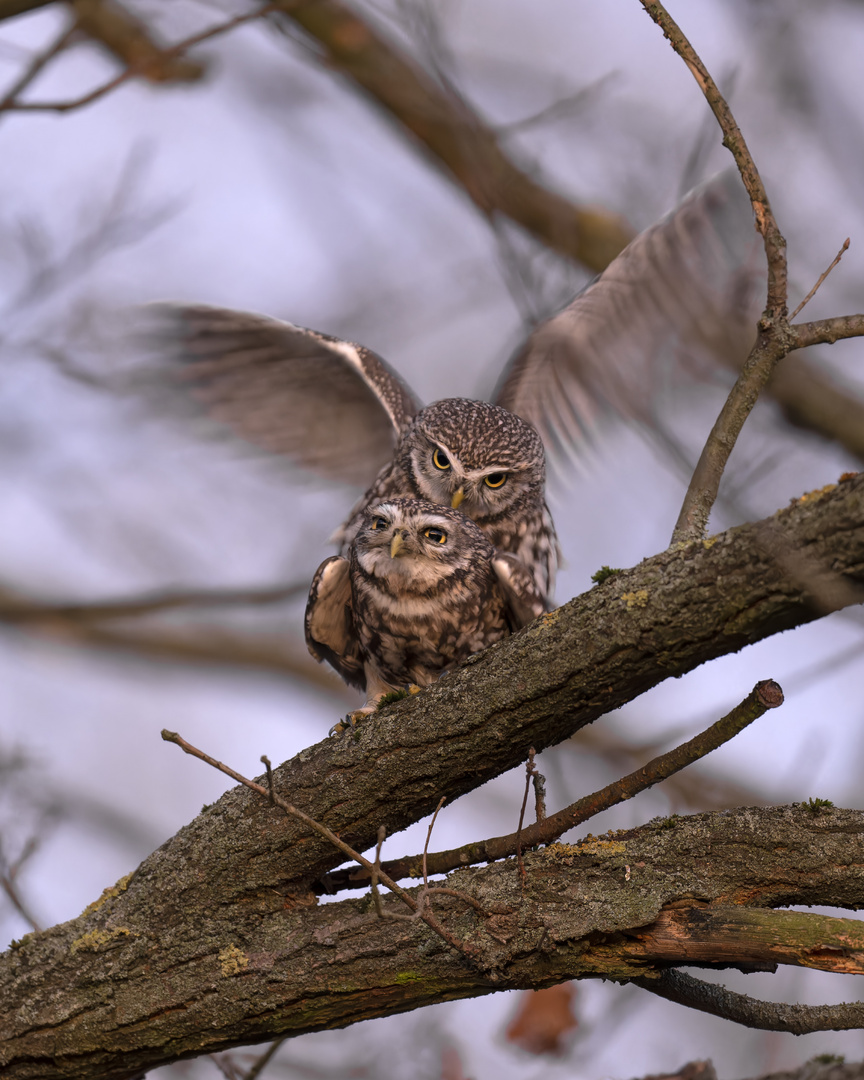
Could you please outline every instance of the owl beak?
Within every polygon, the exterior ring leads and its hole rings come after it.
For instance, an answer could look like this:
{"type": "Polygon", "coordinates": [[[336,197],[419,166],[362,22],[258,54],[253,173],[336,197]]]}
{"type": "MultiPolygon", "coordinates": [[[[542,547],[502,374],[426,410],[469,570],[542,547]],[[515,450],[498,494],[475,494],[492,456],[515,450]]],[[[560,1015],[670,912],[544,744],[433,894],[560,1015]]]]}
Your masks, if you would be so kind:
{"type": "Polygon", "coordinates": [[[390,551],[391,558],[397,558],[404,545],[404,538],[400,532],[395,532],[391,540],[390,551]]]}
{"type": "Polygon", "coordinates": [[[451,500],[451,508],[458,509],[465,497],[464,487],[459,487],[453,494],[451,500]]]}

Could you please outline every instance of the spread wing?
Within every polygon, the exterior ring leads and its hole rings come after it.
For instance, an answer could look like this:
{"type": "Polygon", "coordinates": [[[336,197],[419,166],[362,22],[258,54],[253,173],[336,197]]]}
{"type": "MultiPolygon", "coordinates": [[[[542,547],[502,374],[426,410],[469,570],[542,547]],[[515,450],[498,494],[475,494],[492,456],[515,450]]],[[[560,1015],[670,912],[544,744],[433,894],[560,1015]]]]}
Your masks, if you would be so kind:
{"type": "Polygon", "coordinates": [[[553,456],[571,455],[589,438],[598,414],[610,409],[622,416],[651,424],[660,390],[685,375],[707,377],[719,367],[737,371],[755,341],[756,325],[766,293],[767,271],[761,238],[755,229],[750,204],[736,171],[725,171],[689,193],[667,217],[635,238],[604,272],[557,315],[537,328],[510,361],[493,400],[535,424],[553,456]]]}
{"type": "Polygon", "coordinates": [[[320,565],[313,579],[305,612],[304,624],[307,647],[314,658],[320,662],[326,659],[349,685],[365,690],[366,682],[364,669],[352,623],[351,590],[348,559],[333,555],[320,565]]]}
{"type": "Polygon", "coordinates": [[[538,592],[533,576],[519,559],[512,554],[496,551],[492,561],[492,566],[504,597],[511,629],[515,631],[525,626],[546,611],[545,598],[538,592]]]}
{"type": "Polygon", "coordinates": [[[149,305],[143,312],[143,338],[153,359],[142,375],[148,389],[157,391],[160,403],[169,408],[180,406],[217,422],[232,434],[261,449],[287,457],[329,480],[366,486],[391,458],[397,440],[420,406],[388,363],[366,348],[285,322],[259,315],[214,307],[161,304],[149,305]]]}

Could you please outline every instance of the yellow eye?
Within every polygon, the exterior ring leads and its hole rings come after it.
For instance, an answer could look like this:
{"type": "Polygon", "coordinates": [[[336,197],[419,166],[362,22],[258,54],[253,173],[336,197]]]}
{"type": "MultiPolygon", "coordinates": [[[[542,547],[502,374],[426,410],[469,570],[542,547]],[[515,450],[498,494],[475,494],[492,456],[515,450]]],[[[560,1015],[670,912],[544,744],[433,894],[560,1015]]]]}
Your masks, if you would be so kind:
{"type": "Polygon", "coordinates": [[[434,451],[432,459],[436,468],[443,471],[449,470],[451,466],[450,460],[444,452],[439,448],[434,451]]]}
{"type": "Polygon", "coordinates": [[[497,489],[502,487],[505,483],[508,477],[507,472],[496,472],[486,476],[484,479],[485,484],[492,489],[497,489]]]}
{"type": "Polygon", "coordinates": [[[429,527],[424,530],[423,535],[434,542],[442,545],[446,543],[447,535],[445,531],[438,527],[429,527]]]}
{"type": "Polygon", "coordinates": [[[371,528],[374,530],[379,530],[383,529],[387,527],[388,523],[386,519],[380,516],[376,516],[372,519],[371,528]]]}

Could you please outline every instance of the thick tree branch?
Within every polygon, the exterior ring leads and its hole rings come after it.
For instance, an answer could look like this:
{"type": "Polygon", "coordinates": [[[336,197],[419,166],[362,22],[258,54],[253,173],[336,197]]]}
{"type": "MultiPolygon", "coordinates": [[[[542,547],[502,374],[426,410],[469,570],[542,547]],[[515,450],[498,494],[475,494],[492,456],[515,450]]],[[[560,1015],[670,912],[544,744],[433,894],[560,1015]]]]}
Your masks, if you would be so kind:
{"type": "MultiPolygon", "coordinates": [[[[420,694],[389,705],[357,729],[308,749],[275,771],[277,791],[359,851],[373,847],[381,824],[391,834],[431,812],[442,795],[452,800],[522,762],[530,745],[541,751],[668,678],[679,676],[707,661],[775,633],[811,621],[827,611],[862,601],[864,581],[864,474],[784,509],[765,522],[737,527],[713,539],[667,551],[615,576],[483,653],[420,694]]],[[[215,861],[213,888],[266,904],[278,889],[305,890],[342,860],[330,845],[287,819],[264,824],[257,797],[237,790],[161,849],[160,857],[173,861],[172,844],[196,853],[174,869],[165,899],[172,911],[200,888],[199,865],[215,861]],[[238,868],[223,850],[228,832],[232,850],[248,853],[238,868]]]]}
{"type": "MultiPolygon", "coordinates": [[[[440,1001],[518,987],[539,987],[574,977],[641,978],[659,975],[669,961],[688,963],[691,950],[722,965],[751,963],[757,958],[836,970],[861,970],[864,927],[859,920],[760,910],[775,905],[819,903],[853,907],[860,902],[860,868],[864,861],[864,812],[835,810],[818,815],[801,806],[729,811],[653,823],[636,830],[525,855],[526,883],[524,890],[514,860],[453,874],[446,884],[472,897],[489,916],[449,895],[435,895],[436,916],[475,957],[470,963],[421,922],[377,918],[370,897],[310,908],[274,886],[266,897],[231,893],[209,879],[217,858],[233,861],[240,876],[248,869],[247,850],[237,844],[205,861],[163,849],[74,921],[27,938],[2,957],[0,973],[0,1065],[7,1080],[116,1080],[164,1062],[245,1043],[327,1028],[440,1001]],[[156,877],[187,873],[189,858],[195,862],[198,895],[153,905],[156,877]],[[807,945],[795,950],[789,921],[807,945]],[[699,902],[681,902],[681,895],[701,897],[699,902]]],[[[272,826],[282,814],[260,800],[266,814],[259,827],[272,826]]],[[[234,831],[222,820],[223,836],[234,831]]]]}
{"type": "MultiPolygon", "coordinates": [[[[431,854],[416,855],[384,862],[381,868],[393,878],[418,877],[424,866],[429,873],[440,874],[471,864],[490,862],[516,854],[518,850],[557,840],[562,834],[607,809],[670,777],[724,744],[768,710],[783,704],[782,689],[770,679],[759,683],[743,702],[720,720],[694,738],[649,762],[622,779],[517,832],[483,841],[464,844],[458,848],[431,854]]],[[[326,875],[320,891],[338,891],[348,888],[362,888],[369,884],[370,875],[364,867],[342,869],[326,875]]]]}

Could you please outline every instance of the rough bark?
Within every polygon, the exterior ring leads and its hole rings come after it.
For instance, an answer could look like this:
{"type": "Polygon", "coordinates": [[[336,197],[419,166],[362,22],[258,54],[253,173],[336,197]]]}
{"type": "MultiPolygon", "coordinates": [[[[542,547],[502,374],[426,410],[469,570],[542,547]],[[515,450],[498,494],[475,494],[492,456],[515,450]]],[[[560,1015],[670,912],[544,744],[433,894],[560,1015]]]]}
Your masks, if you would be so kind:
{"type": "MultiPolygon", "coordinates": [[[[455,899],[436,900],[452,932],[480,951],[472,964],[418,924],[374,923],[365,899],[316,909],[309,885],[343,859],[333,848],[245,789],[234,789],[200,815],[76,920],[32,937],[0,958],[0,1062],[7,1077],[127,1077],[137,1068],[291,1031],[297,1033],[503,987],[541,985],[578,975],[643,976],[660,954],[632,935],[625,943],[597,937],[652,924],[663,906],[682,899],[758,906],[800,902],[854,907],[861,899],[861,815],[839,812],[816,817],[804,809],[711,816],[595,846],[587,879],[584,854],[553,848],[529,861],[529,892],[518,911],[509,863],[456,876],[455,884],[498,912],[481,926],[476,912],[455,899]],[[684,844],[664,865],[673,836],[684,844]],[[783,832],[793,825],[817,840],[783,832]],[[550,932],[544,913],[556,912],[550,932]]],[[[667,551],[617,575],[478,657],[422,694],[391,705],[355,732],[313,746],[276,770],[277,791],[361,850],[372,845],[381,823],[392,833],[427,814],[443,794],[452,799],[520,762],[531,744],[541,750],[658,683],[729,651],[861,599],[864,580],[864,474],[801,499],[765,521],[667,551]]]]}
{"type": "MultiPolygon", "coordinates": [[[[293,906],[281,895],[268,905],[212,893],[201,866],[203,903],[194,918],[155,918],[141,874],[119,884],[78,919],[26,939],[6,956],[4,978],[15,980],[2,1011],[0,1062],[7,1080],[119,1079],[165,1062],[250,1042],[334,1027],[435,1002],[520,987],[540,987],[574,977],[643,978],[659,974],[667,962],[718,961],[725,965],[778,962],[843,971],[864,972],[864,925],[856,920],[765,909],[774,904],[828,904],[852,908],[860,904],[864,853],[864,812],[842,810],[815,812],[799,806],[732,811],[656,821],[635,830],[527,855],[524,890],[515,859],[456,872],[446,882],[481,904],[485,915],[455,896],[433,896],[435,914],[471,956],[451,948],[421,921],[378,920],[369,897],[316,907],[293,906]]],[[[388,898],[386,911],[406,911],[388,898]]]]}

